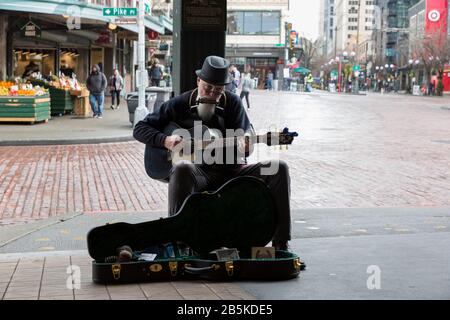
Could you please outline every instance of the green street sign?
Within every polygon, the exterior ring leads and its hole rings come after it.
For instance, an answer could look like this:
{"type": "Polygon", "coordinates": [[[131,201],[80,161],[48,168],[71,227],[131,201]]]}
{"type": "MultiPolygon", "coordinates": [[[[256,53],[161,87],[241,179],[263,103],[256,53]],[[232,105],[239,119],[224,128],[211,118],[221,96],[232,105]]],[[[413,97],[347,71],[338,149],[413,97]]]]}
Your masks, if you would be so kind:
{"type": "Polygon", "coordinates": [[[353,71],[360,71],[361,69],[360,65],[357,65],[353,66],[353,71]]]}
{"type": "Polygon", "coordinates": [[[274,45],[276,46],[274,47],[285,47],[285,44],[279,43],[274,45]]]}
{"type": "Polygon", "coordinates": [[[139,11],[135,8],[103,8],[103,16],[137,16],[138,12],[139,11]]]}

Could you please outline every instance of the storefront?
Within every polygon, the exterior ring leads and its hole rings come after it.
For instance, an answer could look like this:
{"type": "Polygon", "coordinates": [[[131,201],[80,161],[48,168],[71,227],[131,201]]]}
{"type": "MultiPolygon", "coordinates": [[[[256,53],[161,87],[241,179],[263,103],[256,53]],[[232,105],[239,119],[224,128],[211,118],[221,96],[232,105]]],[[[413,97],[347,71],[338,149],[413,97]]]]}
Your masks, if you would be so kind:
{"type": "Polygon", "coordinates": [[[264,89],[265,81],[270,70],[273,74],[275,79],[282,79],[284,62],[283,57],[284,53],[284,49],[270,49],[240,48],[237,50],[231,50],[227,47],[227,57],[233,65],[234,63],[241,73],[250,73],[252,79],[257,79],[257,89],[264,89]]]}
{"type": "MultiPolygon", "coordinates": [[[[134,87],[134,73],[136,58],[137,25],[114,25],[109,18],[102,15],[102,7],[91,4],[80,4],[78,10],[73,11],[73,1],[47,0],[45,1],[10,1],[0,3],[0,45],[7,50],[0,51],[0,80],[4,81],[0,86],[2,97],[12,94],[16,96],[25,93],[29,96],[34,92],[44,95],[48,94],[51,101],[51,113],[60,115],[73,110],[74,106],[70,106],[70,95],[79,95],[86,92],[84,84],[93,65],[98,65],[108,78],[116,67],[125,79],[126,90],[131,91],[134,87]],[[54,99],[68,104],[55,112],[53,105],[54,99]],[[48,92],[41,92],[42,87],[46,88],[48,92]],[[55,89],[65,91],[56,93],[55,89]]],[[[145,20],[146,27],[163,33],[171,27],[167,22],[163,24],[153,17],[147,16],[145,20]]]]}

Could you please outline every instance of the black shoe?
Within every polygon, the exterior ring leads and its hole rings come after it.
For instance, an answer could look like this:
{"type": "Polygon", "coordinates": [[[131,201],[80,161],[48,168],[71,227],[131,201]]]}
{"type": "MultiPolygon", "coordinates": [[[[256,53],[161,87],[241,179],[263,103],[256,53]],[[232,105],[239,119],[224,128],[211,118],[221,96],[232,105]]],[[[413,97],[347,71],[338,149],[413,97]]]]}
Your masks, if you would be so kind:
{"type": "Polygon", "coordinates": [[[275,249],[275,250],[284,251],[290,251],[290,247],[289,246],[288,241],[274,241],[273,240],[272,245],[275,249]]]}
{"type": "Polygon", "coordinates": [[[114,110],[114,106],[112,105],[109,107],[113,110],[114,110]]]}

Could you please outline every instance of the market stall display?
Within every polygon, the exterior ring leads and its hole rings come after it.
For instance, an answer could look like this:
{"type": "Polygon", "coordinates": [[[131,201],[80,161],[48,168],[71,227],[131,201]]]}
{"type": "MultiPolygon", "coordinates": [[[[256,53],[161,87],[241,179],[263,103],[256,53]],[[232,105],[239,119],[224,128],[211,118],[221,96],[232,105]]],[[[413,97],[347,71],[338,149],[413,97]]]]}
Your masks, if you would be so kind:
{"type": "Polygon", "coordinates": [[[86,88],[82,88],[78,90],[71,90],[70,93],[74,99],[74,114],[79,117],[90,117],[91,115],[91,109],[89,101],[89,92],[86,88]]]}
{"type": "Polygon", "coordinates": [[[25,122],[32,123],[44,121],[47,122],[50,118],[50,98],[47,90],[38,86],[33,87],[31,84],[16,84],[12,82],[0,82],[0,122],[25,122]]]}
{"type": "Polygon", "coordinates": [[[49,89],[51,100],[51,115],[61,116],[65,114],[74,112],[78,116],[87,116],[90,114],[90,110],[88,100],[89,92],[83,84],[78,83],[76,77],[67,77],[63,75],[59,77],[53,76],[50,82],[40,79],[35,79],[31,80],[31,83],[44,86],[49,89]]]}

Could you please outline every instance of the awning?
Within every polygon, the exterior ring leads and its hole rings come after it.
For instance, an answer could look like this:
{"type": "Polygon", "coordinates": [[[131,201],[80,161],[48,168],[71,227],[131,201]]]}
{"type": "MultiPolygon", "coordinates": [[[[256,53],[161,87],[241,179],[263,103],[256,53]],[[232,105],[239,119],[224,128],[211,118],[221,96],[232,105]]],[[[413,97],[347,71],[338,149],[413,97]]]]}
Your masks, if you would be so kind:
{"type": "MultiPolygon", "coordinates": [[[[0,10],[17,11],[31,13],[38,13],[58,15],[68,15],[74,17],[78,17],[87,19],[98,20],[106,22],[111,22],[113,21],[112,17],[103,17],[103,7],[95,5],[87,4],[72,0],[61,1],[61,0],[32,1],[28,0],[8,0],[7,2],[1,1],[0,4],[0,10]]],[[[164,33],[167,26],[165,22],[160,22],[160,19],[152,16],[146,16],[145,21],[145,27],[164,35],[164,33]]],[[[134,25],[120,25],[121,28],[138,33],[138,27],[134,25]]]]}
{"type": "Polygon", "coordinates": [[[312,71],[308,69],[303,67],[297,67],[299,68],[295,68],[293,71],[293,72],[298,73],[304,74],[308,74],[312,71]]]}

